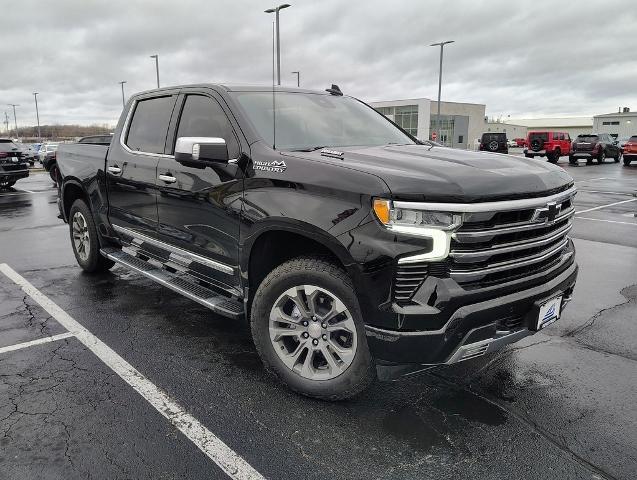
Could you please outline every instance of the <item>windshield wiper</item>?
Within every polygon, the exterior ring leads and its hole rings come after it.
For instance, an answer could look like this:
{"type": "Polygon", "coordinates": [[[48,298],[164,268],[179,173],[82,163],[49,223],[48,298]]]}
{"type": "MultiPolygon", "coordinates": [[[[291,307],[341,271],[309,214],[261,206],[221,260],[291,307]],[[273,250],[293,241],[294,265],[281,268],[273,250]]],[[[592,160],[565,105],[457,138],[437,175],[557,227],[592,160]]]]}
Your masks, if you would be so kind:
{"type": "Polygon", "coordinates": [[[292,150],[292,151],[309,152],[315,151],[321,149],[328,148],[325,146],[310,146],[312,147],[307,147],[305,148],[292,150]]]}

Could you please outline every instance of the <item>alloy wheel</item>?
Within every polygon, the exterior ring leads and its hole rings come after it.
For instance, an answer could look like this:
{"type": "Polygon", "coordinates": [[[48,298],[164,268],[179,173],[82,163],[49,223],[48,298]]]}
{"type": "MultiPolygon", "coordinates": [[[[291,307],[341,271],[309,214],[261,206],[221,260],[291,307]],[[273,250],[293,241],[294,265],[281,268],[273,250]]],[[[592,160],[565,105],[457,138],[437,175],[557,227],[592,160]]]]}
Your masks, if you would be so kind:
{"type": "Polygon", "coordinates": [[[88,259],[90,252],[90,241],[87,222],[82,213],[78,211],[73,215],[72,224],[72,234],[75,250],[82,261],[86,261],[88,259]]]}
{"type": "Polygon", "coordinates": [[[289,289],[279,296],[271,309],[269,321],[269,332],[272,345],[279,358],[288,368],[302,377],[311,380],[329,380],[338,376],[347,370],[355,358],[357,346],[357,335],[355,323],[349,310],[337,296],[328,290],[313,285],[300,285],[289,289]]]}

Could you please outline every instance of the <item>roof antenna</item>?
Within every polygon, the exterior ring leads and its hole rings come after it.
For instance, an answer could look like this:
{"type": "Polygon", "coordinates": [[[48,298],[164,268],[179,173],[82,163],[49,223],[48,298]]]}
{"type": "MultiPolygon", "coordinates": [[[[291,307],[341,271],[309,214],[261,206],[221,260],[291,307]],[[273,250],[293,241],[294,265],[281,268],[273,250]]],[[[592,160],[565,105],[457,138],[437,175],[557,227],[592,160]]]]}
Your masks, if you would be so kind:
{"type": "Polygon", "coordinates": [[[272,148],[275,149],[276,147],[276,115],[275,108],[276,110],[275,95],[275,34],[275,23],[273,20],[272,25],[272,97],[273,119],[273,144],[272,148]]]}
{"type": "Polygon", "coordinates": [[[343,96],[343,94],[338,85],[334,84],[332,84],[331,88],[326,89],[325,91],[326,91],[333,95],[339,96],[343,96]]]}

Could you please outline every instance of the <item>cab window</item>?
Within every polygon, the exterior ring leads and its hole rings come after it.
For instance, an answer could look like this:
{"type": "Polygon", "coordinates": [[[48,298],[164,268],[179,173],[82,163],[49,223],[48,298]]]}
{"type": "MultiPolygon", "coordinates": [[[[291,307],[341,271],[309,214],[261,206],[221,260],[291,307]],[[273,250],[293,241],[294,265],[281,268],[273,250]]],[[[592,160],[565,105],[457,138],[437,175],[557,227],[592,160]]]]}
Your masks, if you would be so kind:
{"type": "Polygon", "coordinates": [[[239,145],[231,125],[225,113],[217,101],[209,97],[202,95],[188,95],[185,100],[178,126],[176,138],[185,137],[215,137],[224,139],[227,145],[229,158],[237,158],[239,155],[239,145]]]}

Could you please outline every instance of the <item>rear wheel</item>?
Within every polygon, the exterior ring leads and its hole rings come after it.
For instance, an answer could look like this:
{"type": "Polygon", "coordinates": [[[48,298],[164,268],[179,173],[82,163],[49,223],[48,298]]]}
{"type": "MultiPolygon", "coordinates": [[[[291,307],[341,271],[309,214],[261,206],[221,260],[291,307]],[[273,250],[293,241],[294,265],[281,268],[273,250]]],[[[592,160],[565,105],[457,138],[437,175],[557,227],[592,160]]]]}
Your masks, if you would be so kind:
{"type": "Polygon", "coordinates": [[[366,336],[358,301],[351,281],[345,272],[326,259],[311,257],[300,257],[286,262],[273,270],[263,281],[256,291],[251,314],[251,331],[256,348],[265,366],[291,389],[304,395],[325,400],[338,400],[353,397],[368,387],[376,377],[374,364],[367,345],[366,336]]]}
{"type": "Polygon", "coordinates": [[[572,165],[578,165],[578,160],[574,157],[570,156],[569,159],[569,164],[572,165]]]}
{"type": "Polygon", "coordinates": [[[631,162],[632,161],[628,158],[624,157],[623,162],[625,166],[629,166],[631,162]]]}
{"type": "Polygon", "coordinates": [[[53,164],[50,168],[49,173],[51,178],[55,185],[59,184],[58,183],[59,175],[59,170],[57,166],[57,164],[53,164]]]}
{"type": "Polygon", "coordinates": [[[106,258],[100,254],[100,246],[96,228],[91,211],[87,205],[83,200],[77,199],[72,206],[69,215],[69,225],[71,242],[76,260],[82,269],[90,273],[106,271],[114,265],[114,262],[106,258]]]}
{"type": "Polygon", "coordinates": [[[616,163],[619,163],[622,157],[623,156],[621,151],[619,151],[614,159],[615,164],[616,163]]]}
{"type": "Polygon", "coordinates": [[[606,157],[606,153],[603,149],[599,154],[597,160],[599,164],[603,163],[605,161],[606,157]]]}

